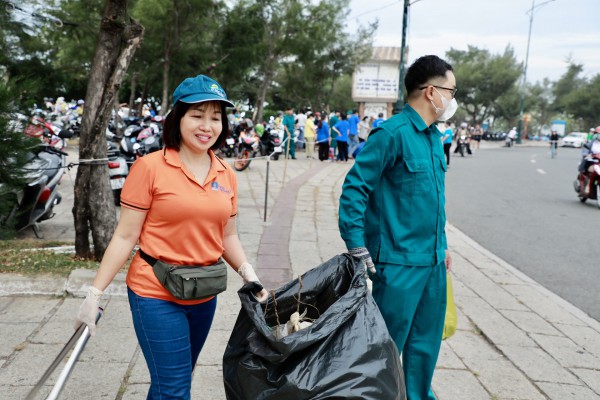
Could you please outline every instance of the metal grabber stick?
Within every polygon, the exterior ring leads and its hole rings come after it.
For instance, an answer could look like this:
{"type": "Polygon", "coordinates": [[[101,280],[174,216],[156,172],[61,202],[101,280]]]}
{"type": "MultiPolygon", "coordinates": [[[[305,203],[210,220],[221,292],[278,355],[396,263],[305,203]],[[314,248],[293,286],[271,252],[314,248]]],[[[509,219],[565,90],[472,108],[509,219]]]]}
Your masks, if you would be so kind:
{"type": "MultiPolygon", "coordinates": [[[[58,366],[72,349],[74,349],[60,374],[51,392],[45,400],[56,400],[64,386],[68,377],[72,371],[74,366],[88,341],[90,337],[88,326],[85,323],[80,326],[77,329],[52,363],[29,393],[25,400],[34,400],[36,395],[58,366]]],[[[96,325],[103,314],[103,308],[99,307],[96,319],[96,325]]]]}

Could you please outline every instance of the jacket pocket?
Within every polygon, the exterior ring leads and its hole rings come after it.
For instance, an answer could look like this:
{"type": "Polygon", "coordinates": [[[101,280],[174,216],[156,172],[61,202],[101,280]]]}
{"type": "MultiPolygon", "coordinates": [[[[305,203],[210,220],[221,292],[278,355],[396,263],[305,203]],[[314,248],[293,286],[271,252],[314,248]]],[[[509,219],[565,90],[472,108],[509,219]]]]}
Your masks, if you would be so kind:
{"type": "Polygon", "coordinates": [[[431,173],[430,169],[431,169],[429,160],[425,159],[405,159],[404,163],[408,172],[404,174],[403,178],[401,181],[401,189],[403,194],[419,196],[425,194],[427,190],[431,190],[431,179],[430,175],[431,173]]]}
{"type": "Polygon", "coordinates": [[[439,158],[440,163],[441,167],[444,172],[447,172],[448,167],[447,166],[446,162],[444,158],[439,158]]]}

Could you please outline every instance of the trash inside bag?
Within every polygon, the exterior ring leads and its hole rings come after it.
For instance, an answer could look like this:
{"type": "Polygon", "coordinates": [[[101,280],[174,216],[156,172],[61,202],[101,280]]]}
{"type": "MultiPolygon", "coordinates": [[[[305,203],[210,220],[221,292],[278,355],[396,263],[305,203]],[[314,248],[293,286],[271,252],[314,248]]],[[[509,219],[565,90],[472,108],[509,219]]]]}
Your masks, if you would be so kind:
{"type": "Polygon", "coordinates": [[[249,283],[238,291],[242,306],[228,343],[223,360],[223,372],[226,396],[230,400],[284,400],[321,399],[406,400],[403,374],[397,348],[389,335],[384,321],[366,285],[363,268],[348,254],[337,256],[302,275],[301,280],[296,279],[277,289],[265,304],[260,304],[253,294],[259,290],[258,283],[249,283]]]}

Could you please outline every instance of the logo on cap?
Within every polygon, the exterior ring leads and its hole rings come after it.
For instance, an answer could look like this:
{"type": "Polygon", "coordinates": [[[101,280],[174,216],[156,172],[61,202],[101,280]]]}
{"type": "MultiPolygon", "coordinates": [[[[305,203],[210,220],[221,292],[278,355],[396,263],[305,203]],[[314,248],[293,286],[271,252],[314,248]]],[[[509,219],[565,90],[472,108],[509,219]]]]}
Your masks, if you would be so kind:
{"type": "Polygon", "coordinates": [[[225,94],[223,90],[216,84],[212,84],[211,87],[211,91],[217,93],[219,96],[224,97],[225,97],[225,94]]]}

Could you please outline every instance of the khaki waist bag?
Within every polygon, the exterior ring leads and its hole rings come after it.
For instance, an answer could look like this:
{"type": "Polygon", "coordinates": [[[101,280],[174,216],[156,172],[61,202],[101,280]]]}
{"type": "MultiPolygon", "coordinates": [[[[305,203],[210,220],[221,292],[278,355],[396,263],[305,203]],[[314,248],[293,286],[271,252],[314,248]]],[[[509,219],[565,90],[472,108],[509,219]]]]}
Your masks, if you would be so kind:
{"type": "Polygon", "coordinates": [[[140,255],[147,263],[153,267],[154,273],[161,284],[176,298],[182,300],[196,300],[205,299],[216,295],[226,290],[227,286],[227,267],[222,260],[215,264],[208,266],[181,266],[166,263],[149,255],[140,249],[140,255]]]}

